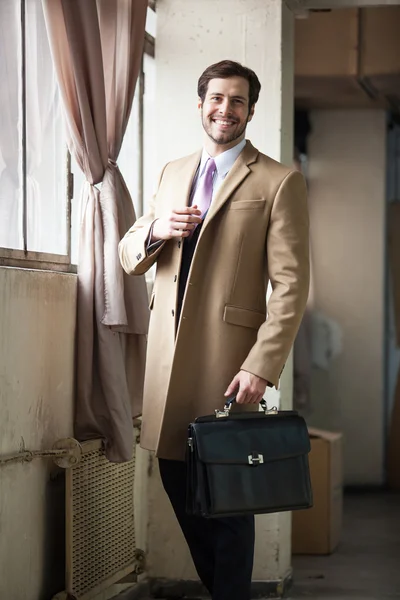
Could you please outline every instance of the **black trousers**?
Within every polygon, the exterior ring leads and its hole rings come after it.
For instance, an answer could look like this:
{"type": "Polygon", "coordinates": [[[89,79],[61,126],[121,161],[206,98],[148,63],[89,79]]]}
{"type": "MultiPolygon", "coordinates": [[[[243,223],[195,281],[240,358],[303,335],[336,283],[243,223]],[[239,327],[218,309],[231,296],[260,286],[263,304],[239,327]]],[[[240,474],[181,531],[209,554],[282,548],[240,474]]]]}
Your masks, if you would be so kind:
{"type": "Polygon", "coordinates": [[[254,516],[244,516],[207,519],[186,514],[185,506],[186,500],[186,466],[184,462],[163,459],[159,459],[160,473],[164,488],[168,495],[177,518],[190,550],[199,577],[210,593],[213,600],[250,600],[251,594],[251,580],[253,565],[255,533],[254,516]]]}

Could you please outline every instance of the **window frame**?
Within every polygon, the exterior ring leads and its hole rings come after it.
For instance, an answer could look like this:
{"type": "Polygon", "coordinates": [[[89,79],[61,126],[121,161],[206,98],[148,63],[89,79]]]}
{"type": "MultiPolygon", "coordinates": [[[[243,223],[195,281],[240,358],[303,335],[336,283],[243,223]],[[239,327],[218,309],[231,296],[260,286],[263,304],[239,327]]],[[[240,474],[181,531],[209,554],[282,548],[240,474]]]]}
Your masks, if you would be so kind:
{"type": "MultiPolygon", "coordinates": [[[[67,235],[67,254],[57,254],[31,251],[27,249],[27,148],[26,139],[27,133],[26,96],[26,29],[25,6],[26,0],[20,0],[21,14],[21,90],[20,101],[22,105],[22,118],[21,137],[20,141],[22,154],[22,229],[23,249],[0,247],[0,267],[11,267],[71,273],[77,273],[77,265],[73,264],[71,258],[71,229],[72,201],[74,197],[74,176],[71,170],[71,155],[67,148],[65,165],[66,171],[66,209],[65,224],[67,235]]],[[[142,56],[141,66],[137,82],[139,89],[139,104],[137,118],[139,133],[139,171],[138,194],[139,204],[143,215],[143,202],[144,154],[143,150],[144,142],[143,114],[144,110],[144,89],[145,85],[142,56]]],[[[146,31],[145,36],[143,53],[155,58],[155,38],[146,31]]],[[[149,0],[148,6],[155,12],[156,8],[156,0],[149,0]]]]}
{"type": "Polygon", "coordinates": [[[137,84],[139,89],[138,108],[137,120],[138,128],[139,147],[138,158],[138,188],[137,193],[138,203],[137,218],[143,216],[144,212],[144,106],[145,84],[144,59],[144,54],[148,54],[151,58],[155,59],[155,38],[146,32],[145,35],[144,47],[137,84]]]}

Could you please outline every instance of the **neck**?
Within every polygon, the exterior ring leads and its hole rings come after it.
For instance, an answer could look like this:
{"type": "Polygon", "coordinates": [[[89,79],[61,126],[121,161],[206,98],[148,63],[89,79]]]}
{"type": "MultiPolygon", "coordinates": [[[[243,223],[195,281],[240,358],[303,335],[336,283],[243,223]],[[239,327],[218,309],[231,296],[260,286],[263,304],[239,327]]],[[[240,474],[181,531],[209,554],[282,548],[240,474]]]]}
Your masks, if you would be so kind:
{"type": "Polygon", "coordinates": [[[240,143],[245,137],[245,131],[240,137],[226,144],[218,144],[207,135],[205,133],[204,143],[204,147],[208,154],[213,158],[234,147],[240,143]]]}

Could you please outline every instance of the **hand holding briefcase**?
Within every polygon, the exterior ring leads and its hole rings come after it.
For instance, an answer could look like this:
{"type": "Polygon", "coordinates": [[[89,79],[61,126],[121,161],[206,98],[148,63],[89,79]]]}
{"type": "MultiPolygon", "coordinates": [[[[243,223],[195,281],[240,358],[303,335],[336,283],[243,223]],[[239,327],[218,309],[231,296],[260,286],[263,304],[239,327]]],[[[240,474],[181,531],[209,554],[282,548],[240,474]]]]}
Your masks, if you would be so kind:
{"type": "Polygon", "coordinates": [[[216,410],[214,415],[200,417],[189,425],[188,442],[186,458],[188,472],[187,513],[207,517],[215,517],[278,512],[312,507],[312,495],[308,459],[311,445],[305,420],[294,411],[268,410],[265,400],[261,402],[262,412],[231,412],[231,405],[236,400],[234,396],[228,399],[222,411],[216,410]]]}

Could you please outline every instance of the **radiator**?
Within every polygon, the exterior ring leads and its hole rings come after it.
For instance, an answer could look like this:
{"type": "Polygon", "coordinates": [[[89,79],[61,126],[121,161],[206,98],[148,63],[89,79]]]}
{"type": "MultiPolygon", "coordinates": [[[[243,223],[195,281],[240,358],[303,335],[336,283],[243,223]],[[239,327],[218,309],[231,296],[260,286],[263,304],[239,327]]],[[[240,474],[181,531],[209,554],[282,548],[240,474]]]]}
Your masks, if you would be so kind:
{"type": "Polygon", "coordinates": [[[105,457],[101,440],[94,440],[79,444],[76,440],[61,440],[56,444],[57,448],[65,448],[68,442],[70,453],[68,457],[59,459],[56,463],[66,469],[66,590],[56,595],[52,600],[89,600],[129,574],[143,572],[144,553],[136,548],[135,538],[134,507],[135,452],[131,461],[122,464],[110,463],[105,457]]]}

